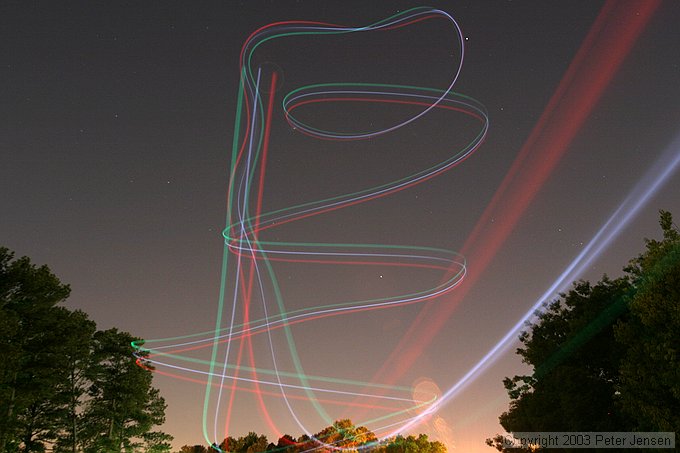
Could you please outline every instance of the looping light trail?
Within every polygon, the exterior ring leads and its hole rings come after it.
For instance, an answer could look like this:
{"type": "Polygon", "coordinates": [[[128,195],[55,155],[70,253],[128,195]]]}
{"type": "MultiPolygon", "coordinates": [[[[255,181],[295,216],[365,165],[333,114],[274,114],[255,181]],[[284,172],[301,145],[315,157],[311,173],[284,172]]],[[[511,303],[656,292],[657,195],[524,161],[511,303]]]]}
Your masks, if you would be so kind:
{"type": "MultiPolygon", "coordinates": [[[[466,263],[462,256],[453,251],[420,246],[350,243],[314,243],[286,242],[260,239],[261,235],[287,224],[381,198],[420,184],[457,166],[477,150],[486,136],[489,122],[485,108],[478,101],[452,91],[462,68],[464,51],[462,34],[456,21],[446,12],[430,8],[416,8],[364,27],[349,27],[319,22],[280,22],[260,28],[248,38],[241,51],[241,76],[227,205],[227,226],[224,231],[225,247],[217,320],[213,331],[162,340],[150,340],[136,346],[141,366],[153,366],[158,372],[205,383],[203,431],[207,444],[219,443],[228,432],[236,392],[253,392],[260,402],[260,411],[273,430],[279,431],[262,398],[276,394],[301,429],[311,437],[313,428],[305,425],[294,401],[304,398],[324,421],[333,423],[325,407],[330,404],[352,405],[350,399],[360,397],[364,406],[383,413],[360,422],[384,431],[407,423],[434,401],[435,395],[422,399],[414,397],[412,388],[310,375],[303,370],[291,330],[292,326],[328,317],[400,306],[435,299],[455,289],[466,275],[466,263]],[[367,83],[322,83],[294,89],[283,97],[284,118],[294,130],[321,140],[358,140],[375,138],[414,123],[435,109],[447,114],[466,116],[479,126],[464,146],[450,151],[445,159],[373,187],[359,187],[356,191],[262,213],[263,192],[278,74],[264,75],[262,69],[253,65],[253,55],[259,47],[269,41],[293,36],[388,32],[433,19],[444,19],[450,24],[454,34],[453,51],[457,56],[448,84],[443,88],[367,83]],[[275,263],[412,269],[433,273],[440,283],[399,293],[358,300],[351,298],[337,302],[290,308],[275,271],[275,263]],[[300,119],[299,112],[325,103],[341,108],[365,103],[401,108],[411,115],[383,128],[352,131],[326,130],[300,119]],[[266,359],[257,358],[253,348],[254,338],[265,338],[268,351],[266,359]],[[285,352],[290,363],[284,366],[280,355],[285,352]],[[256,362],[269,363],[266,367],[256,366],[256,362]]],[[[340,449],[317,438],[319,446],[340,449]]]]}
{"type": "MultiPolygon", "coordinates": [[[[139,366],[153,367],[156,372],[205,385],[203,412],[203,433],[207,444],[217,444],[228,435],[237,394],[254,394],[263,419],[274,432],[281,433],[275,421],[281,409],[311,438],[313,430],[305,421],[310,411],[329,425],[333,420],[327,410],[331,405],[371,412],[372,418],[354,420],[379,434],[379,441],[408,429],[423,421],[456,395],[496,359],[515,337],[523,324],[545,300],[561,290],[596,258],[680,164],[678,146],[675,142],[660,166],[651,170],[587,246],[530,310],[489,352],[443,395],[415,396],[412,388],[395,385],[389,379],[366,382],[305,373],[292,331],[293,326],[331,317],[435,300],[459,287],[468,271],[465,259],[455,251],[419,246],[355,243],[272,241],[273,232],[284,225],[379,199],[425,182],[459,165],[481,146],[490,123],[485,108],[478,101],[453,91],[463,65],[464,43],[460,27],[449,14],[433,8],[415,8],[364,27],[348,27],[329,23],[296,21],[272,23],[253,32],[242,47],[240,59],[240,79],[230,173],[219,301],[214,330],[136,344],[139,366]],[[450,151],[445,159],[372,187],[357,187],[355,191],[264,212],[262,208],[278,74],[265,75],[253,62],[253,54],[266,42],[289,37],[389,32],[433,19],[445,19],[453,31],[456,63],[452,65],[448,85],[439,88],[375,83],[321,83],[299,87],[282,96],[282,118],[296,131],[319,140],[349,141],[373,139],[415,123],[434,111],[472,120],[478,127],[465,144],[450,151]],[[276,265],[400,268],[436,274],[439,284],[365,299],[352,299],[295,306],[282,288],[276,265]],[[326,104],[338,109],[365,104],[386,105],[412,113],[380,129],[369,125],[346,130],[334,130],[316,123],[317,117],[304,112],[326,104]],[[275,415],[263,398],[276,398],[279,410],[275,415]],[[298,408],[301,401],[307,404],[305,413],[298,408]]],[[[506,225],[487,240],[477,227],[463,250],[479,260],[472,281],[488,263],[568,146],[659,2],[649,2],[625,33],[619,33],[617,26],[603,34],[607,21],[619,22],[620,14],[612,2],[607,2],[555,95],[487,211],[499,209],[503,195],[510,199],[506,225]],[[513,192],[508,189],[526,164],[533,171],[527,183],[513,192]],[[537,144],[550,151],[550,159],[541,165],[532,153],[537,144]],[[597,40],[624,34],[613,52],[597,40]],[[589,54],[604,55],[604,48],[608,55],[587,65],[589,54]]],[[[436,311],[428,303],[402,339],[402,367],[409,367],[421,348],[434,336],[456,305],[450,303],[436,311]],[[423,320],[434,313],[437,319],[427,332],[421,330],[423,320]]],[[[345,449],[316,438],[317,448],[345,449]]],[[[384,369],[394,360],[389,356],[384,369]]]]}

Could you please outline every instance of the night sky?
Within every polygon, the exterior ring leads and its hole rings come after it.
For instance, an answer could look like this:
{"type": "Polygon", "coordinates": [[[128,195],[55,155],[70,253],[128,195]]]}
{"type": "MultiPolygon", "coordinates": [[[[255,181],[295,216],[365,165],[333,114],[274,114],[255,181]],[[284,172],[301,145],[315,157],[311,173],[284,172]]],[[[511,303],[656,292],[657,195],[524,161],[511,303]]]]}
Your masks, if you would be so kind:
{"type": "MultiPolygon", "coordinates": [[[[575,279],[619,275],[627,260],[643,250],[645,237],[659,237],[658,209],[680,214],[680,176],[657,173],[677,164],[680,111],[680,3],[657,2],[434,1],[426,5],[453,15],[462,30],[466,55],[454,91],[478,100],[488,110],[489,128],[485,141],[464,162],[424,183],[379,199],[263,231],[261,240],[297,242],[362,243],[443,248],[463,252],[468,264],[466,280],[449,294],[424,303],[333,316],[300,323],[290,329],[306,374],[447,392],[539,301],[553,298],[575,279]],[[609,230],[617,233],[590,262],[546,296],[546,292],[613,215],[609,230]],[[646,195],[630,218],[616,210],[656,182],[663,183],[646,195]]],[[[210,2],[2,2],[0,12],[0,244],[49,267],[73,289],[66,306],[85,310],[101,329],[115,327],[149,340],[209,331],[215,328],[228,201],[227,197],[239,87],[239,54],[244,41],[258,28],[277,21],[304,20],[361,27],[422,4],[411,1],[250,1],[210,2]]],[[[278,73],[261,210],[266,212],[371,187],[406,176],[443,160],[470,140],[480,126],[467,116],[437,109],[392,133],[355,141],[322,141],[301,133],[285,122],[283,95],[304,85],[334,82],[387,83],[446,89],[461,56],[452,24],[436,18],[390,31],[321,36],[293,36],[267,42],[255,51],[253,64],[278,73]]],[[[439,284],[441,274],[393,266],[274,264],[288,310],[393,295],[439,284]]],[[[515,342],[412,432],[424,432],[461,452],[489,451],[482,441],[503,430],[496,420],[509,404],[501,379],[525,371],[514,352],[515,342]]],[[[300,107],[300,117],[320,128],[339,131],[380,130],[423,109],[357,102],[300,107]]],[[[204,442],[202,431],[205,385],[158,374],[154,381],[168,403],[166,431],[175,436],[175,447],[204,442]]],[[[253,392],[236,392],[228,434],[238,436],[257,430],[274,440],[281,433],[303,433],[276,396],[263,397],[278,432],[265,419],[253,392]]],[[[328,425],[297,392],[300,418],[313,433],[328,425]]],[[[330,417],[351,417],[356,423],[373,417],[354,406],[324,405],[330,417]]],[[[262,335],[253,337],[254,352],[266,369],[268,347],[262,335]]],[[[273,332],[274,343],[286,349],[282,330],[273,332]]],[[[292,372],[291,358],[284,352],[279,365],[292,372]]],[[[205,379],[185,371],[181,378],[205,379]]]]}

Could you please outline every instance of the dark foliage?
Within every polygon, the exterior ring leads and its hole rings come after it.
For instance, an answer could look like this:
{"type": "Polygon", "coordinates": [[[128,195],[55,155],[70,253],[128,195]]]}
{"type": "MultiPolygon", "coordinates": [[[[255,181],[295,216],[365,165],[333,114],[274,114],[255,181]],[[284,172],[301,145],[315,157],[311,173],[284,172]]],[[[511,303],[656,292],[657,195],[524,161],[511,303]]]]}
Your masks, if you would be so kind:
{"type": "MultiPolygon", "coordinates": [[[[663,240],[646,240],[646,250],[630,262],[623,277],[613,280],[606,277],[594,285],[584,281],[575,283],[573,289],[545,307],[545,309],[520,337],[523,346],[516,351],[523,361],[532,367],[533,374],[504,379],[504,384],[511,399],[509,410],[500,416],[501,425],[509,432],[582,431],[620,432],[627,431],[680,431],[680,361],[678,354],[680,343],[680,236],[669,212],[662,211],[660,218],[663,240]]],[[[487,440],[487,444],[503,452],[501,435],[487,440]]]]}
{"type": "Polygon", "coordinates": [[[151,372],[135,365],[130,342],[136,338],[118,330],[96,331],[96,325],[81,311],[73,311],[58,305],[69,296],[70,289],[45,266],[35,267],[26,256],[17,260],[7,248],[0,248],[0,453],[43,452],[49,449],[55,453],[72,452],[115,452],[128,451],[133,447],[142,447],[148,452],[169,452],[171,436],[164,433],[151,431],[152,427],[163,422],[165,403],[151,384],[151,372]]]}

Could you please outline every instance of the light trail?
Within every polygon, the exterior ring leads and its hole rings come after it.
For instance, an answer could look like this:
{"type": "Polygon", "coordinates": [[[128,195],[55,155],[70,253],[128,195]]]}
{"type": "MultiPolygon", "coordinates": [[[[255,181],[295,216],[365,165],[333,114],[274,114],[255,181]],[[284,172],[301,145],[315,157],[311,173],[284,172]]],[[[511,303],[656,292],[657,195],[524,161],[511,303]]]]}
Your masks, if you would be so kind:
{"type": "MultiPolygon", "coordinates": [[[[276,388],[290,415],[305,433],[311,436],[288,398],[290,389],[302,391],[322,419],[332,421],[315,394],[325,393],[366,398],[395,399],[410,405],[374,418],[374,422],[391,419],[390,426],[410,418],[408,413],[424,404],[412,399],[326,388],[312,385],[300,362],[290,329],[291,325],[337,315],[424,302],[456,289],[466,274],[465,260],[457,253],[446,250],[398,245],[276,242],[260,240],[259,233],[292,222],[384,197],[424,182],[457,166],[480,146],[488,130],[488,118],[484,107],[473,99],[451,91],[459,76],[463,61],[463,38],[457,23],[446,12],[428,8],[416,8],[368,26],[356,28],[309,22],[282,22],[263,27],[249,37],[241,52],[241,87],[238,98],[227,208],[227,221],[219,305],[215,329],[210,333],[185,336],[186,341],[152,340],[136,345],[140,359],[155,366],[204,376],[206,384],[203,415],[203,431],[207,443],[219,443],[218,419],[226,419],[224,430],[226,435],[237,389],[236,382],[247,382],[254,385],[261,411],[272,429],[277,431],[258,389],[261,384],[276,388]],[[451,80],[444,89],[380,84],[331,84],[312,85],[295,90],[284,97],[284,117],[299,132],[321,139],[352,140],[373,138],[399,129],[420,119],[434,109],[469,116],[480,126],[468,143],[440,163],[384,184],[331,198],[263,213],[262,205],[276,75],[270,80],[262,80],[262,70],[252,64],[254,50],[267,41],[295,36],[390,31],[436,18],[449,20],[455,37],[458,58],[452,69],[451,80]],[[427,270],[445,275],[454,266],[459,270],[435,286],[390,296],[287,310],[272,266],[273,262],[284,262],[352,266],[376,266],[427,270]],[[384,128],[351,134],[323,131],[294,117],[293,112],[320,103],[385,103],[419,109],[416,113],[384,128]],[[252,341],[253,336],[265,333],[271,369],[264,372],[274,379],[264,379],[258,375],[252,341]],[[283,331],[294,372],[283,372],[278,364],[279,349],[272,334],[275,329],[283,331]],[[210,360],[202,360],[185,354],[210,348],[210,360]],[[260,87],[270,82],[269,106],[263,105],[260,87]],[[250,319],[251,306],[259,303],[262,318],[250,319]],[[241,364],[244,355],[248,357],[250,367],[241,364]],[[208,434],[207,421],[212,419],[212,433],[208,434]],[[178,365],[177,361],[189,363],[193,366],[178,365]],[[297,383],[285,382],[293,376],[297,383]],[[232,344],[240,340],[238,349],[232,344]]],[[[360,386],[398,392],[399,387],[362,382],[360,386]]]]}

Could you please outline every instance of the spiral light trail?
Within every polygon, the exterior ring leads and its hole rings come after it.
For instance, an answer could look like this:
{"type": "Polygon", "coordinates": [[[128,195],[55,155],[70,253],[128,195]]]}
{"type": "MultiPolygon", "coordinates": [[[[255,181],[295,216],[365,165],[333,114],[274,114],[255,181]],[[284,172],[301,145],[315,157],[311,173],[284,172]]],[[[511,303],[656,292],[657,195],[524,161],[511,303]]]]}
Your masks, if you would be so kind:
{"type": "MultiPolygon", "coordinates": [[[[678,165],[677,143],[670,148],[665,158],[641,181],[581,253],[516,324],[461,379],[442,394],[415,398],[412,388],[393,384],[438,330],[418,331],[427,316],[437,316],[437,327],[447,319],[456,303],[437,308],[437,302],[460,286],[469,270],[464,257],[455,251],[432,247],[398,244],[280,241],[275,234],[285,225],[384,198],[428,181],[461,164],[484,142],[490,123],[485,107],[476,100],[453,91],[464,62],[464,39],[456,20],[443,10],[422,7],[405,11],[365,27],[350,27],[322,22],[294,21],[272,23],[255,31],[246,39],[240,54],[240,78],[227,198],[227,211],[218,310],[213,331],[135,343],[139,366],[153,366],[154,372],[205,385],[203,412],[203,435],[212,448],[228,435],[237,394],[255,394],[262,416],[273,432],[281,432],[264,398],[277,398],[286,409],[286,417],[312,438],[315,427],[307,425],[297,403],[303,401],[323,422],[332,423],[329,407],[338,406],[372,416],[355,420],[375,432],[380,441],[417,425],[460,392],[509,346],[521,327],[545,299],[555,296],[605,249],[678,165]],[[320,140],[349,142],[377,139],[415,123],[436,112],[476,124],[474,131],[462,146],[454,147],[441,161],[415,169],[390,181],[263,212],[263,195],[270,150],[271,125],[274,120],[286,121],[295,132],[320,140]],[[254,63],[256,53],[262,44],[291,37],[389,32],[430,20],[444,20],[453,31],[455,60],[446,85],[440,88],[383,83],[318,83],[298,87],[284,94],[276,91],[280,75],[254,63]],[[327,318],[410,305],[429,301],[397,347],[406,353],[398,371],[388,378],[385,372],[396,355],[388,357],[382,370],[370,382],[306,373],[292,331],[294,326],[327,318]],[[437,284],[365,299],[347,297],[337,301],[302,305],[291,304],[275,267],[282,264],[345,267],[353,266],[403,269],[434,274],[437,284]],[[318,124],[318,116],[309,115],[309,110],[328,105],[336,110],[359,105],[387,106],[411,113],[381,128],[370,123],[347,130],[335,130],[318,124]],[[275,108],[275,99],[281,98],[281,110],[275,108]],[[266,347],[254,347],[254,340],[260,340],[266,347]]],[[[533,133],[480,222],[495,209],[513,210],[502,230],[489,239],[476,227],[463,250],[479,260],[475,273],[480,274],[568,146],[658,4],[646,8],[613,51],[601,43],[605,25],[619,14],[611,1],[607,3],[533,133]],[[548,164],[532,160],[532,146],[540,142],[550,155],[548,164]],[[512,187],[528,161],[532,170],[523,186],[532,185],[532,193],[524,187],[512,187]],[[573,105],[562,100],[575,90],[588,96],[576,97],[573,105]],[[605,48],[609,54],[592,64],[587,63],[605,48]],[[482,252],[472,247],[485,240],[482,252]],[[504,195],[513,202],[501,204],[504,195]]],[[[319,448],[344,449],[314,438],[319,448]]],[[[614,27],[607,33],[621,35],[614,27]]]]}

